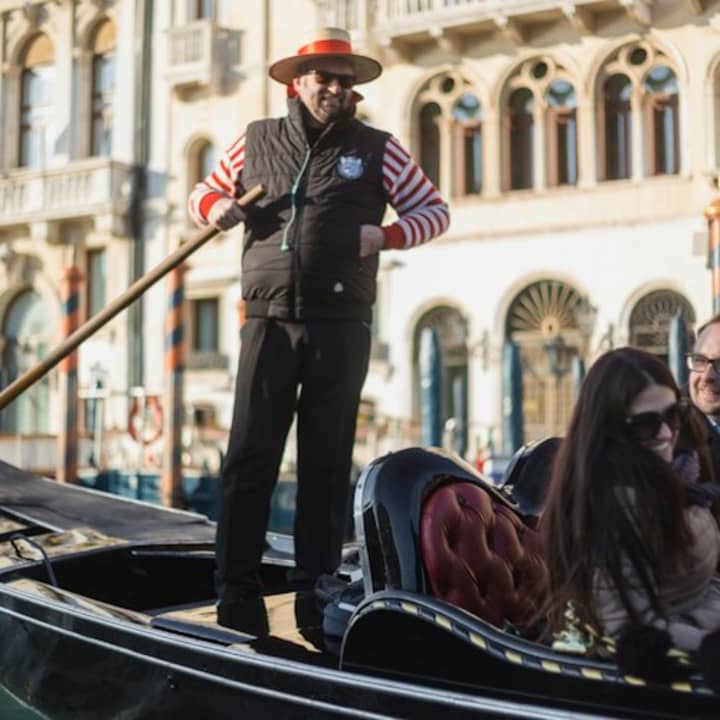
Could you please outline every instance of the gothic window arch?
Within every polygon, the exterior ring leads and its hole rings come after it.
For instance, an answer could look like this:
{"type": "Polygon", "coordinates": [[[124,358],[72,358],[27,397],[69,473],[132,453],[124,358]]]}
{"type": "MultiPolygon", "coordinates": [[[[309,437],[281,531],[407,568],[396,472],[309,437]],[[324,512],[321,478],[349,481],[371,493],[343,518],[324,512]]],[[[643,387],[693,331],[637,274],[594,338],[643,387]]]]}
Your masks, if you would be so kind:
{"type": "Polygon", "coordinates": [[[413,339],[413,415],[418,419],[420,415],[420,369],[419,358],[421,333],[426,328],[433,328],[437,333],[439,342],[442,365],[442,420],[444,425],[450,418],[460,419],[466,424],[468,381],[468,351],[467,347],[468,329],[468,321],[457,309],[443,305],[439,305],[426,312],[420,319],[415,328],[413,339]]]}
{"type": "Polygon", "coordinates": [[[215,14],[215,0],[188,0],[189,5],[188,8],[189,20],[213,19],[215,14]]]}
{"type": "Polygon", "coordinates": [[[630,345],[640,348],[655,355],[663,361],[668,362],[669,333],[671,320],[679,312],[682,316],[688,329],[688,347],[692,345],[691,332],[696,320],[695,313],[691,304],[683,295],[671,290],[661,289],[646,294],[636,302],[631,312],[629,322],[629,329],[630,345]]]}
{"type": "Polygon", "coordinates": [[[444,194],[460,197],[478,194],[483,190],[483,142],[482,127],[483,115],[481,101],[469,82],[456,73],[445,73],[430,79],[421,89],[416,100],[416,133],[420,165],[431,180],[444,194]]]}
{"type": "MultiPolygon", "coordinates": [[[[32,367],[47,354],[51,332],[49,313],[43,299],[36,291],[28,289],[17,295],[9,305],[2,324],[2,362],[0,366],[0,385],[7,386],[32,367]]],[[[23,392],[16,400],[0,412],[0,429],[5,432],[28,433],[49,432],[49,381],[46,375],[23,392]]]]}
{"type": "Polygon", "coordinates": [[[514,342],[519,348],[523,373],[523,409],[525,436],[527,441],[551,435],[560,435],[564,433],[572,411],[576,390],[571,370],[575,358],[584,359],[594,320],[594,309],[578,290],[568,283],[552,279],[543,279],[529,285],[519,292],[510,304],[506,318],[506,340],[514,342]]]}
{"type": "Polygon", "coordinates": [[[188,155],[188,190],[191,190],[196,184],[200,182],[212,172],[216,161],[215,147],[209,139],[205,138],[201,138],[194,141],[190,147],[188,155]]]}
{"type": "Polygon", "coordinates": [[[631,178],[632,168],[632,119],[631,104],[632,84],[629,78],[623,74],[615,74],[608,78],[604,85],[603,94],[605,155],[604,159],[605,171],[605,179],[610,180],[631,178]]]}
{"type": "Polygon", "coordinates": [[[434,102],[428,102],[421,107],[419,115],[420,133],[420,151],[419,156],[421,166],[427,176],[436,187],[440,187],[440,172],[441,154],[439,120],[442,114],[440,106],[434,102]]]}
{"type": "Polygon", "coordinates": [[[94,156],[110,156],[112,149],[113,123],[113,110],[115,90],[116,52],[116,32],[115,25],[108,19],[100,22],[95,30],[92,47],[91,76],[91,93],[90,154],[94,156]]]}
{"type": "Polygon", "coordinates": [[[40,33],[30,40],[22,56],[20,79],[20,121],[18,166],[38,168],[47,166],[52,153],[54,104],[55,100],[55,80],[54,49],[50,39],[46,34],[40,33]]]}
{"type": "Polygon", "coordinates": [[[539,189],[546,185],[552,186],[573,185],[577,183],[578,172],[577,143],[577,102],[574,79],[563,66],[552,58],[543,56],[528,59],[516,68],[506,83],[502,97],[503,155],[503,188],[510,190],[539,189]]]}
{"type": "Polygon", "coordinates": [[[601,181],[680,173],[681,166],[679,107],[679,87],[676,69],[668,56],[650,43],[641,42],[624,46],[615,51],[604,63],[597,77],[598,96],[599,130],[598,145],[600,157],[599,174],[601,181]]]}
{"type": "Polygon", "coordinates": [[[652,175],[675,174],[679,173],[679,142],[678,103],[679,93],[676,75],[670,67],[660,64],[651,68],[644,81],[644,113],[648,167],[648,172],[652,175]]]}
{"type": "Polygon", "coordinates": [[[534,96],[530,89],[523,87],[513,91],[509,98],[508,107],[510,130],[509,152],[510,172],[510,190],[527,189],[533,188],[535,131],[534,122],[534,96]]]}
{"type": "Polygon", "coordinates": [[[548,87],[545,93],[545,104],[547,108],[547,153],[549,162],[548,171],[548,182],[550,186],[576,185],[578,176],[577,145],[577,102],[574,86],[567,79],[555,79],[548,87]]]}

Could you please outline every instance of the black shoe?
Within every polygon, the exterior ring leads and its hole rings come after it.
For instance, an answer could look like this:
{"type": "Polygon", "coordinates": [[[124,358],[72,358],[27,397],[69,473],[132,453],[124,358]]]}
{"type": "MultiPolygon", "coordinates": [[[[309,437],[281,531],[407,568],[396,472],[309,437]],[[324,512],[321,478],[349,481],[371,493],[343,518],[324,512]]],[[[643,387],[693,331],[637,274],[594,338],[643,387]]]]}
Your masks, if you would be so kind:
{"type": "Polygon", "coordinates": [[[234,594],[231,599],[220,599],[217,608],[217,620],[218,624],[228,628],[260,637],[269,635],[269,627],[267,615],[263,598],[259,594],[249,593],[245,595],[234,594]]]}

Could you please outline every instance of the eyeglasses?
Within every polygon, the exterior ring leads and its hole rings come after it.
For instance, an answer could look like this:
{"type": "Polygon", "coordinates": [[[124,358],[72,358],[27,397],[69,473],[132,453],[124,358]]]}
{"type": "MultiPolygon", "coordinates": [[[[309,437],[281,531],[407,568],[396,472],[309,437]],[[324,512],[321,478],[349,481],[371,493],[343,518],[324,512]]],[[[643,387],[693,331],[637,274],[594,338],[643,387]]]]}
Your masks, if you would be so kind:
{"type": "Polygon", "coordinates": [[[701,354],[691,353],[686,356],[688,368],[692,371],[700,373],[705,372],[708,366],[712,366],[715,373],[720,375],[720,357],[711,359],[701,354]]]}
{"type": "Polygon", "coordinates": [[[678,430],[687,416],[688,406],[685,400],[671,404],[661,412],[648,411],[640,413],[627,417],[626,421],[632,435],[640,442],[653,440],[657,435],[662,425],[666,423],[673,432],[678,430]]]}
{"type": "Polygon", "coordinates": [[[310,70],[307,74],[313,75],[318,83],[322,85],[330,85],[333,81],[337,81],[340,86],[344,89],[351,89],[355,82],[355,75],[335,73],[321,70],[310,70]]]}

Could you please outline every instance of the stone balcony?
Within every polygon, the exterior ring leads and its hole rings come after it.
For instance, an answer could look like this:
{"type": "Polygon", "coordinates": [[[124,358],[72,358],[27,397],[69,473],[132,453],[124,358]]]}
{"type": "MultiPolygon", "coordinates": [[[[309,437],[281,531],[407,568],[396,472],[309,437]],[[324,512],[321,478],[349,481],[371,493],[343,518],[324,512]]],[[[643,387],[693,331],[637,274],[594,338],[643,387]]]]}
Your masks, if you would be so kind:
{"type": "MultiPolygon", "coordinates": [[[[516,44],[527,42],[527,32],[532,26],[558,22],[569,22],[581,34],[593,33],[598,18],[623,13],[641,26],[648,26],[652,21],[653,6],[657,4],[657,0],[380,0],[375,22],[375,32],[383,45],[413,45],[431,41],[462,42],[463,36],[499,32],[516,44]]],[[[697,14],[705,11],[708,0],[691,0],[690,4],[697,14]]]]}
{"type": "Polygon", "coordinates": [[[180,89],[206,86],[216,88],[222,83],[226,75],[239,65],[241,53],[241,36],[239,32],[219,27],[213,19],[200,19],[168,30],[168,61],[166,77],[172,87],[180,89]]]}
{"type": "Polygon", "coordinates": [[[97,225],[118,235],[124,235],[133,182],[131,167],[107,158],[88,158],[71,162],[63,168],[41,169],[22,168],[10,171],[8,175],[0,176],[0,227],[26,224],[53,223],[83,217],[92,217],[97,225]]]}

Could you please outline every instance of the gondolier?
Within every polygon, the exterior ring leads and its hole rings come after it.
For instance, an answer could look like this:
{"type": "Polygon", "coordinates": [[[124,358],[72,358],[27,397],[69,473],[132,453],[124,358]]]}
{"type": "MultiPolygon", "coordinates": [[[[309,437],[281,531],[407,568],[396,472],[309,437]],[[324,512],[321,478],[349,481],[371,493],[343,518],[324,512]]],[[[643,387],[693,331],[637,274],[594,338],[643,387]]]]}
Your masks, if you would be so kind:
{"type": "Polygon", "coordinates": [[[269,76],[288,87],[288,116],[252,122],[227,150],[211,174],[193,190],[188,203],[194,220],[226,230],[243,221],[245,225],[242,271],[243,298],[246,304],[232,424],[222,476],[221,501],[217,534],[218,620],[235,628],[262,591],[259,572],[271,497],[293,413],[297,410],[297,503],[294,532],[296,565],[291,578],[296,585],[313,583],[318,575],[335,571],[340,559],[357,411],[361,389],[367,373],[379,251],[390,249],[407,249],[427,242],[448,229],[448,207],[424,173],[396,139],[353,118],[358,97],[352,86],[374,80],[383,70],[377,60],[353,53],[348,32],[325,27],[295,55],[273,63],[269,76]],[[265,198],[246,214],[234,201],[246,188],[259,183],[268,190],[265,198]],[[387,203],[396,210],[397,221],[381,226],[387,203]]]}

